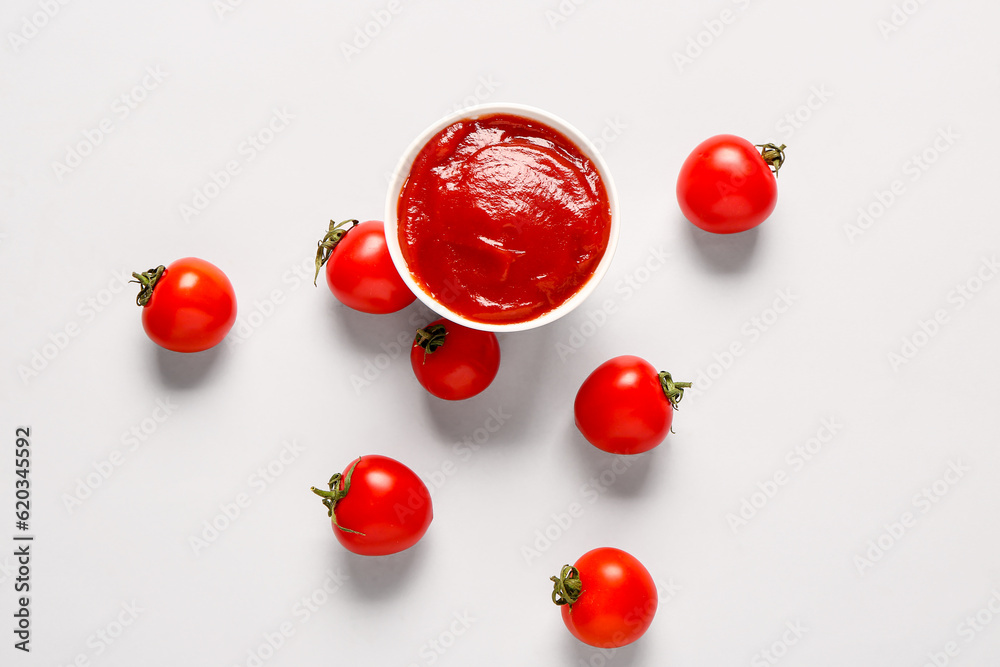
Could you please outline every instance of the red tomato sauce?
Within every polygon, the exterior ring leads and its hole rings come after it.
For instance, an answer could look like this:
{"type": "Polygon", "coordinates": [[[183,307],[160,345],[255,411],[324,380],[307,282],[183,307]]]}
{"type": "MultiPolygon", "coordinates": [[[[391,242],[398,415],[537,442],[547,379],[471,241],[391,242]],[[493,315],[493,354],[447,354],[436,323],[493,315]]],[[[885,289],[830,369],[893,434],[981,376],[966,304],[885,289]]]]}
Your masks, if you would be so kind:
{"type": "Polygon", "coordinates": [[[467,319],[485,323],[511,323],[531,320],[561,305],[580,290],[594,272],[607,247],[611,229],[611,212],[607,192],[595,165],[565,136],[542,123],[518,116],[499,114],[455,122],[434,136],[417,155],[397,202],[397,227],[401,251],[415,281],[433,297],[467,319]]]}

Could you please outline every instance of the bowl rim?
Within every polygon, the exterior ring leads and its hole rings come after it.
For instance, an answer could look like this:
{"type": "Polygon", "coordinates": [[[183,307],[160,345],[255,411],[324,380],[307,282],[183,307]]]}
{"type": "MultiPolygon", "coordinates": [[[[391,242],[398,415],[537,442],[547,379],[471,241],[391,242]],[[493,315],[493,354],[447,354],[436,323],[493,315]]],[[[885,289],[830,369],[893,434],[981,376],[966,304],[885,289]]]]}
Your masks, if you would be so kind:
{"type": "Polygon", "coordinates": [[[617,192],[607,164],[595,146],[583,133],[561,118],[540,108],[517,103],[487,103],[464,108],[444,116],[421,132],[408,146],[398,161],[391,178],[386,197],[384,227],[390,257],[405,284],[424,305],[442,317],[472,329],[496,332],[522,331],[542,326],[563,317],[580,305],[598,286],[610,266],[617,247],[620,228],[620,219],[617,192]],[[610,230],[608,242],[600,261],[589,278],[574,295],[558,306],[530,320],[502,323],[481,322],[468,319],[434,298],[417,283],[405,262],[399,242],[397,212],[398,200],[415,158],[428,142],[442,130],[460,120],[472,120],[493,114],[506,114],[520,116],[555,129],[572,142],[595,166],[604,184],[610,208],[610,230]]]}

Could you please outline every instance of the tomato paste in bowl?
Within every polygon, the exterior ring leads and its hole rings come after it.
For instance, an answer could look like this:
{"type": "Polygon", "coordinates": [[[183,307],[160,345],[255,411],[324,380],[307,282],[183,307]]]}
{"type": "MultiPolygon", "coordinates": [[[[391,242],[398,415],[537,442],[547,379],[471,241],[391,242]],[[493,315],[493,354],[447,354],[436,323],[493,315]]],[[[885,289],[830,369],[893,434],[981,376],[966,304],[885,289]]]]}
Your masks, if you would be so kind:
{"type": "Polygon", "coordinates": [[[591,144],[568,124],[543,111],[517,105],[487,105],[449,116],[425,131],[404,155],[387,198],[386,235],[391,255],[405,282],[424,303],[447,318],[475,328],[499,331],[531,328],[553,320],[570,311],[592,291],[610,263],[617,237],[617,203],[607,168],[591,144]]]}

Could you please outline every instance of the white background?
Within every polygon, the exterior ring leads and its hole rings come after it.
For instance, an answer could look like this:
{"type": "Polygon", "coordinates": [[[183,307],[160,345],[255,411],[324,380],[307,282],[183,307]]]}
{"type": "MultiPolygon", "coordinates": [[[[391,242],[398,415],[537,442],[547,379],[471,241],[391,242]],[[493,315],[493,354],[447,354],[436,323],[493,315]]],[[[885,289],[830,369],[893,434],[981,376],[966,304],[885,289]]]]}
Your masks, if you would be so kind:
{"type": "Polygon", "coordinates": [[[973,667],[1000,661],[1000,620],[987,606],[1000,585],[997,310],[1000,284],[987,262],[997,254],[997,4],[981,0],[909,2],[896,31],[885,33],[893,1],[608,2],[401,2],[326,3],[245,1],[230,12],[213,3],[72,2],[42,15],[44,1],[10,0],[3,9],[0,159],[0,318],[3,330],[0,539],[12,545],[14,429],[32,427],[32,654],[13,650],[13,546],[0,549],[3,664],[179,665],[290,665],[742,665],[781,664],[823,666],[923,665],[954,642],[949,664],[973,667]],[[622,235],[616,259],[598,291],[574,314],[539,330],[503,336],[501,374],[480,397],[452,405],[426,396],[393,346],[429,317],[416,305],[392,316],[359,315],[309,283],[312,252],[330,218],[380,218],[388,175],[410,140],[444,113],[473,102],[519,102],[551,110],[602,144],[622,201],[622,235]],[[434,524],[416,549],[388,558],[353,557],[337,545],[320,501],[307,490],[367,452],[399,458],[434,483],[434,524]],[[572,401],[579,384],[601,361],[629,352],[702,387],[685,397],[668,441],[617,476],[611,458],[587,444],[572,425],[572,401]],[[775,214],[756,231],[730,237],[707,236],[681,218],[673,190],[679,166],[696,143],[721,132],[789,144],[775,214]],[[549,575],[601,544],[622,547],[642,560],[661,585],[661,608],[643,640],[608,656],[571,638],[549,599],[549,575]],[[193,254],[226,270],[239,297],[238,343],[189,357],[161,351],[142,333],[133,284],[122,291],[118,276],[193,254]],[[197,554],[189,541],[241,494],[251,503],[197,554]],[[834,438],[800,468],[785,456],[817,434],[825,418],[839,424],[834,438]],[[486,424],[492,409],[510,416],[470,458],[454,447],[486,424]],[[294,116],[251,161],[245,140],[267,128],[276,110],[294,116]],[[223,189],[205,187],[232,160],[240,168],[223,189]],[[788,479],[769,499],[753,494],[782,471],[788,479]],[[732,521],[751,497],[761,506],[743,526],[732,521]],[[779,290],[794,295],[787,313],[769,312],[779,290]],[[878,213],[861,233],[849,234],[862,208],[878,213]],[[273,652],[264,642],[284,626],[294,632],[273,652]],[[574,502],[584,510],[566,529],[556,521],[574,502]],[[272,463],[292,441],[301,450],[288,465],[272,463]],[[81,144],[86,155],[68,172],[58,166],[81,144]],[[919,327],[939,310],[946,319],[927,337],[919,327]],[[900,537],[886,534],[908,511],[914,519],[900,537]],[[343,581],[334,594],[320,593],[330,571],[343,581]],[[967,469],[952,485],[942,479],[952,463],[967,469]],[[281,473],[264,485],[255,472],[270,465],[281,473]],[[92,475],[119,451],[109,478],[92,475]],[[188,221],[196,192],[212,195],[188,221]],[[936,482],[942,498],[914,500],[936,482]],[[104,118],[113,129],[87,147],[104,118]],[[904,338],[920,346],[903,364],[904,338]],[[873,540],[887,548],[866,566],[873,540]],[[300,598],[324,600],[306,616],[300,598]],[[735,341],[744,354],[725,359],[735,341]]]}

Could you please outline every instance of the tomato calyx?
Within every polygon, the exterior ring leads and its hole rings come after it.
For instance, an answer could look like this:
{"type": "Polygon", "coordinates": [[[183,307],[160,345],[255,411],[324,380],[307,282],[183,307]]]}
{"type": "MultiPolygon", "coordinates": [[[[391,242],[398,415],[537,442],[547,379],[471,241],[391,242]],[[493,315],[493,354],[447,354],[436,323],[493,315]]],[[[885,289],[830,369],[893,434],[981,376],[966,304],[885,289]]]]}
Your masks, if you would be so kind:
{"type": "Polygon", "coordinates": [[[129,281],[140,285],[140,291],[136,298],[136,304],[141,307],[146,305],[151,298],[156,284],[162,276],[165,270],[164,264],[142,273],[133,272],[132,275],[135,280],[129,281]]]}
{"type": "MultiPolygon", "coordinates": [[[[683,397],[683,390],[692,386],[691,382],[674,382],[669,372],[659,372],[658,376],[663,390],[673,409],[677,411],[679,403],[683,397]]],[[[671,425],[670,432],[674,432],[671,425]]]]}
{"type": "Polygon", "coordinates": [[[574,566],[568,565],[564,565],[559,576],[553,576],[549,578],[554,583],[552,595],[552,602],[558,606],[574,604],[582,594],[582,584],[579,578],[579,571],[574,566]]]}
{"type": "Polygon", "coordinates": [[[690,382],[674,382],[670,373],[665,371],[658,374],[661,386],[667,398],[670,402],[673,409],[678,409],[678,405],[683,397],[683,390],[692,386],[690,382]]]}
{"type": "Polygon", "coordinates": [[[761,149],[761,156],[771,169],[776,176],[779,170],[783,164],[785,159],[784,149],[787,148],[785,144],[778,146],[772,143],[755,145],[755,147],[761,149]]]}
{"type": "Polygon", "coordinates": [[[343,237],[360,222],[356,219],[349,219],[336,224],[332,219],[329,224],[329,228],[325,235],[317,244],[317,250],[315,264],[314,287],[316,284],[319,271],[328,260],[334,249],[343,237]],[[344,226],[350,223],[352,225],[346,229],[344,226]]]}
{"type": "Polygon", "coordinates": [[[424,360],[426,360],[427,355],[433,353],[444,344],[447,333],[445,326],[441,324],[436,324],[417,330],[414,344],[424,349],[424,360]]]}
{"type": "Polygon", "coordinates": [[[334,474],[328,482],[329,490],[325,491],[316,487],[311,487],[311,491],[322,498],[322,503],[328,508],[328,515],[332,520],[335,527],[342,531],[360,535],[364,535],[364,533],[340,526],[337,520],[335,511],[337,503],[344,498],[348,494],[350,487],[352,474],[356,466],[361,461],[360,457],[351,465],[345,476],[338,473],[334,474]],[[343,489],[339,488],[343,478],[343,489]]]}

